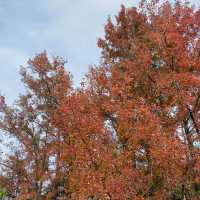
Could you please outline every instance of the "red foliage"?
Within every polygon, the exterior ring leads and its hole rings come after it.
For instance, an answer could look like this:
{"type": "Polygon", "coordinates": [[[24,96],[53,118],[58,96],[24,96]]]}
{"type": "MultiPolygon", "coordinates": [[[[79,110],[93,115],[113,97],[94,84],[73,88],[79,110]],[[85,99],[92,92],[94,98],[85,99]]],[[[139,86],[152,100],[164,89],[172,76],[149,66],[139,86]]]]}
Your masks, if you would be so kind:
{"type": "Polygon", "coordinates": [[[200,168],[199,146],[200,136],[199,128],[200,114],[200,10],[192,8],[189,4],[177,1],[173,4],[167,1],[161,4],[158,0],[147,1],[143,0],[140,9],[122,7],[114,23],[110,18],[105,27],[105,38],[99,39],[98,44],[102,51],[102,64],[97,68],[92,68],[88,74],[85,82],[80,89],[72,89],[71,84],[70,74],[65,72],[63,59],[55,58],[51,62],[45,53],[40,54],[28,62],[30,71],[23,67],[21,72],[22,80],[27,88],[27,94],[19,98],[16,108],[10,107],[3,103],[2,116],[0,128],[16,138],[20,144],[14,155],[10,157],[4,162],[5,174],[0,182],[3,187],[12,186],[12,190],[6,189],[19,200],[24,199],[44,200],[51,199],[94,200],[110,199],[115,200],[158,200],[162,199],[171,200],[182,199],[199,200],[200,182],[199,176],[200,168]]]}

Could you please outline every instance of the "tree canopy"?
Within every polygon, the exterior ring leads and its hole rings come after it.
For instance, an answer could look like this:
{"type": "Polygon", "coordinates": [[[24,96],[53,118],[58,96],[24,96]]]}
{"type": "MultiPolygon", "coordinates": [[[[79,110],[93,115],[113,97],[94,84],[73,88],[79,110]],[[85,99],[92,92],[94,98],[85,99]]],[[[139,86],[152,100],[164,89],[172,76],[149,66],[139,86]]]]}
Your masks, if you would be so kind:
{"type": "Polygon", "coordinates": [[[113,19],[109,18],[105,26],[105,37],[98,40],[98,46],[102,49],[101,65],[91,68],[80,88],[73,87],[71,74],[65,70],[65,61],[60,57],[49,58],[46,52],[38,54],[32,59],[28,61],[27,67],[22,67],[20,73],[23,82],[27,92],[19,97],[14,106],[7,105],[3,96],[0,100],[0,109],[1,113],[0,126],[1,131],[8,136],[15,138],[18,144],[11,154],[1,161],[0,189],[10,198],[18,200],[55,200],[59,199],[84,200],[198,200],[200,196],[200,10],[183,1],[176,1],[172,3],[168,1],[162,2],[158,0],[142,0],[139,7],[127,8],[122,5],[119,14],[113,19]]]}

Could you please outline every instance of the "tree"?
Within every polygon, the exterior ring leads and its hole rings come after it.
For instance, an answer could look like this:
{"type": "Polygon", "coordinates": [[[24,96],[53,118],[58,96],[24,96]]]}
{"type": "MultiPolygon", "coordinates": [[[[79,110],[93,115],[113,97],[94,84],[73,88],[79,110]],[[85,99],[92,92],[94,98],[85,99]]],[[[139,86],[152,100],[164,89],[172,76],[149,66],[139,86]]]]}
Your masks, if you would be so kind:
{"type": "Polygon", "coordinates": [[[15,152],[2,163],[5,170],[0,179],[0,186],[18,200],[23,199],[45,200],[49,199],[94,200],[108,199],[113,200],[197,200],[200,196],[200,146],[200,134],[199,130],[200,112],[200,10],[194,8],[187,3],[178,0],[173,3],[166,1],[162,3],[158,0],[142,0],[139,8],[127,8],[123,6],[113,22],[110,17],[105,27],[105,37],[98,40],[98,45],[102,50],[102,61],[100,66],[91,69],[81,87],[76,89],[72,89],[70,74],[65,71],[63,59],[55,58],[50,62],[45,52],[38,55],[33,59],[29,61],[29,69],[22,68],[21,73],[23,81],[27,89],[27,93],[21,96],[14,107],[7,106],[2,96],[0,106],[2,114],[0,128],[17,139],[19,145],[15,152]]]}
{"type": "Polygon", "coordinates": [[[51,123],[50,118],[62,98],[70,92],[71,88],[71,84],[70,75],[64,71],[64,66],[65,62],[59,58],[55,58],[50,62],[45,52],[37,55],[33,60],[29,60],[27,69],[21,67],[21,72],[22,80],[27,89],[26,94],[20,96],[14,107],[7,106],[3,100],[2,110],[2,118],[0,124],[0,128],[7,134],[15,138],[18,143],[18,147],[8,159],[4,163],[3,167],[8,179],[9,185],[14,189],[10,195],[15,197],[17,199],[32,199],[36,200],[47,199],[51,199],[57,192],[59,186],[59,182],[62,182],[63,176],[60,175],[59,157],[60,153],[58,148],[52,148],[60,139],[58,131],[51,123]]]}
{"type": "Polygon", "coordinates": [[[5,189],[3,188],[1,188],[0,191],[0,199],[3,199],[6,195],[5,189]]]}
{"type": "Polygon", "coordinates": [[[199,76],[199,49],[200,11],[187,4],[177,1],[173,4],[167,1],[163,3],[153,1],[142,1],[140,9],[133,8],[127,9],[123,6],[114,23],[109,19],[105,27],[105,38],[99,40],[98,44],[102,49],[102,66],[91,70],[89,77],[89,89],[93,97],[93,101],[99,106],[105,119],[109,122],[115,135],[116,149],[120,150],[119,157],[118,169],[123,177],[121,181],[119,177],[114,183],[121,193],[111,192],[111,199],[171,199],[176,192],[179,199],[198,199],[199,183],[198,171],[199,165],[199,98],[200,81],[199,76]],[[135,177],[141,177],[135,181],[135,177]]]}

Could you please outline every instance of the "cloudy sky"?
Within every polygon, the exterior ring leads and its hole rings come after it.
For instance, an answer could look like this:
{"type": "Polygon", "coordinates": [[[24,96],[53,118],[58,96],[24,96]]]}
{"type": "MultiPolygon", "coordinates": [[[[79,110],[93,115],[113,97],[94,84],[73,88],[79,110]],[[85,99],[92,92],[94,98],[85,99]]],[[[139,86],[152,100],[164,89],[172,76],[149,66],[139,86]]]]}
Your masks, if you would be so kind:
{"type": "MultiPolygon", "coordinates": [[[[103,28],[107,18],[110,14],[112,16],[118,12],[121,4],[123,4],[129,7],[138,5],[138,0],[28,0],[0,0],[0,84],[0,92],[7,97],[8,102],[10,103],[17,98],[18,93],[23,92],[18,73],[20,65],[25,65],[28,58],[32,58],[35,54],[47,50],[50,56],[62,56],[68,60],[67,69],[73,73],[75,83],[77,86],[81,79],[87,71],[90,64],[98,64],[100,56],[99,50],[96,45],[97,39],[98,37],[103,35],[103,28]]],[[[193,0],[193,2],[198,2],[198,0],[193,0]]]]}

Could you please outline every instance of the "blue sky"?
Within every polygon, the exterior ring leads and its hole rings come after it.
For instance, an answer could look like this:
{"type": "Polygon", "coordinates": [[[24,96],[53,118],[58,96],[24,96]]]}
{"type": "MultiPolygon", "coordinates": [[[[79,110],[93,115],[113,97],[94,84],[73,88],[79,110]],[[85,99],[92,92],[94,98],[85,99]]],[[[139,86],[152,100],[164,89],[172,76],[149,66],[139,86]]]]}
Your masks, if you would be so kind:
{"type": "Polygon", "coordinates": [[[97,38],[103,35],[104,25],[108,16],[111,15],[117,14],[122,3],[129,7],[135,5],[139,1],[125,0],[44,0],[0,0],[0,84],[0,90],[1,94],[5,95],[8,102],[11,103],[17,97],[20,92],[23,92],[18,73],[20,65],[25,65],[27,60],[36,54],[46,50],[50,56],[60,56],[65,58],[69,61],[66,66],[67,70],[71,71],[74,77],[75,84],[78,85],[81,79],[87,71],[89,65],[98,64],[100,56],[100,50],[96,47],[97,38]]]}
{"type": "MultiPolygon", "coordinates": [[[[7,97],[8,102],[10,103],[17,98],[18,94],[23,91],[18,73],[20,65],[25,65],[26,61],[37,53],[47,50],[50,56],[60,56],[65,58],[69,61],[66,66],[67,70],[71,71],[74,77],[75,84],[78,85],[81,79],[87,71],[89,65],[98,64],[100,56],[100,50],[96,47],[97,38],[103,35],[104,26],[107,18],[110,14],[112,16],[118,12],[122,3],[128,7],[137,5],[139,0],[28,0],[0,0],[0,84],[0,92],[7,97]]],[[[198,2],[198,0],[193,0],[193,2],[198,2]]]]}

